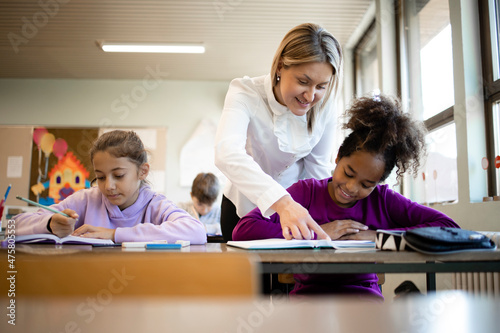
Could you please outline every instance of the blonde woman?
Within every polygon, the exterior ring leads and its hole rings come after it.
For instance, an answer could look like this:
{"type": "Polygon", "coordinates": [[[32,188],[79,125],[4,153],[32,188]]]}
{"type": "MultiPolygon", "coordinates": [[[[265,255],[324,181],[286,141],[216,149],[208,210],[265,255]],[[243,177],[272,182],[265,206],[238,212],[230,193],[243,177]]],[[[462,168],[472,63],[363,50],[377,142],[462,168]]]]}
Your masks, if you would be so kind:
{"type": "Polygon", "coordinates": [[[342,51],[339,43],[328,31],[315,24],[306,23],[295,27],[287,33],[276,51],[270,73],[259,77],[234,79],[230,84],[216,136],[215,151],[215,163],[228,180],[224,189],[221,207],[221,224],[223,237],[226,241],[232,239],[232,231],[239,219],[257,206],[265,217],[277,212],[280,218],[284,238],[310,239],[314,237],[323,238],[329,237],[311,217],[307,210],[293,200],[285,189],[300,179],[313,178],[321,179],[329,176],[332,169],[332,158],[336,119],[334,108],[334,95],[337,91],[342,73],[342,51]]]}

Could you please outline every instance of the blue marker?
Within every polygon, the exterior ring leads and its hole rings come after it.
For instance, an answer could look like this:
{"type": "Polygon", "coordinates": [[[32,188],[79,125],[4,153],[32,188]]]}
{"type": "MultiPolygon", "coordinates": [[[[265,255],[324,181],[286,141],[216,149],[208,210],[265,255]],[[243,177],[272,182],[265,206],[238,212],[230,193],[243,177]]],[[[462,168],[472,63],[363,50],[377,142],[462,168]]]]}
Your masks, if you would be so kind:
{"type": "Polygon", "coordinates": [[[182,244],[175,243],[175,244],[157,243],[149,243],[151,244],[146,244],[146,249],[180,249],[182,246],[182,244]]]}
{"type": "Polygon", "coordinates": [[[9,185],[4,196],[3,200],[4,202],[6,201],[9,194],[10,190],[12,186],[10,183],[9,185]]]}

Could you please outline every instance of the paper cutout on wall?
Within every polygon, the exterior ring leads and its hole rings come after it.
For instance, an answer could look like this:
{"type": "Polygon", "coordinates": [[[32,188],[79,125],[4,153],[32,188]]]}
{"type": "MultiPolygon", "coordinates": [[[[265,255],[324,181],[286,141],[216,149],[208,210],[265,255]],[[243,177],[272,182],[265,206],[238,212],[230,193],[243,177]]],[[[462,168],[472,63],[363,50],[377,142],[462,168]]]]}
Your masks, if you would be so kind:
{"type": "Polygon", "coordinates": [[[53,147],[53,152],[56,157],[60,160],[64,157],[67,151],[68,146],[65,140],[61,138],[59,138],[55,140],[53,147]]]}
{"type": "Polygon", "coordinates": [[[481,161],[481,165],[483,169],[483,170],[487,170],[489,166],[489,160],[485,157],[483,157],[481,161]]]}
{"type": "Polygon", "coordinates": [[[71,194],[81,189],[88,187],[87,185],[89,173],[78,159],[69,151],[64,157],[60,159],[57,165],[50,171],[49,176],[50,181],[49,190],[49,197],[54,199],[56,203],[63,200],[71,194]]]}
{"type": "Polygon", "coordinates": [[[33,139],[36,145],[33,149],[31,184],[31,190],[30,197],[33,200],[45,205],[49,205],[60,202],[73,193],[81,189],[90,187],[89,175],[90,165],[88,158],[88,148],[97,136],[97,129],[48,129],[41,127],[34,129],[33,135],[33,139]]]}

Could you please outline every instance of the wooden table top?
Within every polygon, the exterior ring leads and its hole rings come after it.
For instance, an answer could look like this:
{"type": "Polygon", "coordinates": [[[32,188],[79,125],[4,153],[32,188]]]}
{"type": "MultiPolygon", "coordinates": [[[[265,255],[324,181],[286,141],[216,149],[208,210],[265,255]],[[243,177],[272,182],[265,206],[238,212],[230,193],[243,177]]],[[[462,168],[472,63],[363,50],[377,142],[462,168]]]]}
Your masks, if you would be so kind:
{"type": "MultiPolygon", "coordinates": [[[[413,332],[437,333],[446,332],[479,332],[484,333],[497,332],[500,325],[500,303],[497,299],[473,297],[460,292],[440,292],[430,296],[411,296],[391,302],[377,303],[351,298],[313,298],[289,300],[276,297],[272,299],[263,297],[235,299],[220,298],[196,300],[161,298],[147,298],[113,299],[99,302],[85,298],[24,298],[16,299],[15,316],[15,327],[8,323],[9,317],[4,315],[0,323],[0,331],[5,332],[134,332],[287,332],[368,332],[372,333],[413,332]]],[[[0,302],[4,313],[6,308],[5,299],[0,298],[0,302]]]]}
{"type": "Polygon", "coordinates": [[[187,253],[191,252],[196,253],[247,253],[253,256],[257,256],[261,262],[272,262],[289,263],[310,261],[320,263],[357,263],[368,262],[389,263],[436,262],[496,261],[500,261],[500,250],[490,251],[460,252],[462,253],[429,255],[411,251],[382,251],[374,249],[348,249],[344,250],[324,249],[291,249],[269,250],[245,250],[229,246],[224,243],[208,243],[204,245],[193,245],[178,250],[148,251],[144,249],[124,249],[119,246],[111,247],[94,247],[87,245],[62,245],[36,244],[16,244],[16,250],[17,254],[27,253],[43,255],[49,255],[93,252],[93,254],[106,253],[135,253],[139,252],[148,253],[172,253],[176,252],[187,253]]]}

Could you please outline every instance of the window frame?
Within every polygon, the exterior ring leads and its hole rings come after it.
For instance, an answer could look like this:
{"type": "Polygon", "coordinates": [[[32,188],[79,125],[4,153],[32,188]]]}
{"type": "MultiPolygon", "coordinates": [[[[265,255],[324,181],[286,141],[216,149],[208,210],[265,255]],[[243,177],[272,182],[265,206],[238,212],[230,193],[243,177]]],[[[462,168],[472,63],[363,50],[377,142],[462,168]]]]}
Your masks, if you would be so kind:
{"type": "Polygon", "coordinates": [[[353,63],[354,63],[352,75],[353,75],[353,84],[352,82],[353,88],[354,96],[360,96],[361,92],[358,91],[358,83],[359,79],[358,75],[360,70],[361,56],[361,52],[363,51],[364,47],[369,41],[370,39],[376,31],[376,19],[374,18],[368,26],[362,35],[358,42],[354,47],[352,51],[353,59],[353,63]]]}
{"type": "MultiPolygon", "coordinates": [[[[398,80],[397,84],[403,103],[411,104],[407,101],[411,99],[412,92],[409,86],[409,82],[402,81],[412,75],[409,65],[410,61],[411,61],[409,53],[411,49],[409,43],[410,38],[408,34],[410,32],[407,28],[408,23],[406,16],[405,18],[406,5],[404,0],[399,0],[395,2],[395,12],[397,13],[396,22],[397,27],[396,32],[397,45],[398,49],[397,56],[398,80]]],[[[455,123],[455,102],[454,104],[431,117],[427,119],[422,119],[423,122],[429,134],[445,126],[450,125],[455,123]]],[[[405,178],[401,186],[403,190],[406,188],[410,189],[412,185],[406,184],[409,178],[405,178]]],[[[430,205],[439,204],[439,202],[426,203],[430,205]]],[[[457,201],[460,194],[457,193],[457,201]]],[[[407,194],[411,196],[408,192],[407,194]]]]}
{"type": "MultiPolygon", "coordinates": [[[[496,187],[497,179],[495,169],[495,150],[494,137],[493,112],[493,105],[500,101],[500,79],[493,80],[493,64],[490,25],[491,24],[489,16],[490,10],[490,0],[478,0],[480,31],[481,55],[483,79],[484,99],[484,108],[486,123],[486,136],[487,158],[490,162],[487,170],[488,196],[496,196],[500,195],[496,187]]],[[[500,0],[496,2],[500,7],[500,0]]]]}

